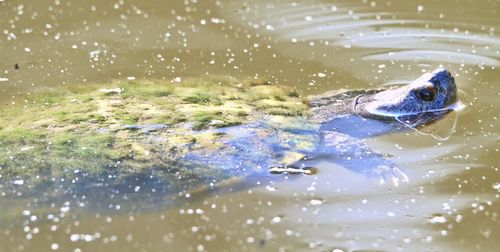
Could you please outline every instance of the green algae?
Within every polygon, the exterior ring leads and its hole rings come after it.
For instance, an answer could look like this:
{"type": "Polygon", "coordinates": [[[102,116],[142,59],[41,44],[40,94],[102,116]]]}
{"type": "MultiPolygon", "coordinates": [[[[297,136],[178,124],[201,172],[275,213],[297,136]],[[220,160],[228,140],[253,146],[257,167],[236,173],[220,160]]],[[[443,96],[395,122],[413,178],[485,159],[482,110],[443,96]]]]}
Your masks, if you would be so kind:
{"type": "Polygon", "coordinates": [[[193,115],[194,122],[193,129],[196,130],[202,130],[210,127],[210,126],[218,128],[225,127],[234,126],[239,125],[243,123],[241,116],[241,112],[237,112],[236,115],[230,115],[228,116],[221,112],[199,112],[193,115]]]}
{"type": "Polygon", "coordinates": [[[221,105],[223,104],[221,100],[218,98],[214,96],[208,95],[210,94],[200,93],[195,93],[193,94],[183,98],[183,101],[188,103],[201,104],[206,104],[221,105]]]}
{"type": "MultiPolygon", "coordinates": [[[[113,173],[118,179],[154,170],[160,170],[166,180],[176,180],[180,177],[185,177],[191,180],[206,180],[206,178],[228,176],[224,172],[197,166],[195,170],[188,161],[179,161],[182,156],[194,150],[211,151],[222,148],[222,134],[210,132],[211,129],[240,125],[258,121],[268,114],[289,117],[307,116],[307,107],[300,99],[298,93],[285,87],[266,84],[262,85],[225,78],[208,77],[187,79],[180,83],[156,80],[130,81],[116,81],[108,83],[79,86],[71,86],[64,90],[51,91],[38,95],[27,97],[25,104],[2,108],[0,115],[0,181],[10,181],[16,179],[32,180],[36,178],[37,183],[77,178],[82,173],[89,177],[113,173]],[[126,125],[151,125],[164,124],[153,132],[145,132],[141,130],[126,130],[126,125]],[[161,140],[150,140],[154,137],[161,140]]],[[[301,149],[310,149],[310,140],[306,139],[301,149]]],[[[278,126],[286,128],[287,123],[278,126]]]]}

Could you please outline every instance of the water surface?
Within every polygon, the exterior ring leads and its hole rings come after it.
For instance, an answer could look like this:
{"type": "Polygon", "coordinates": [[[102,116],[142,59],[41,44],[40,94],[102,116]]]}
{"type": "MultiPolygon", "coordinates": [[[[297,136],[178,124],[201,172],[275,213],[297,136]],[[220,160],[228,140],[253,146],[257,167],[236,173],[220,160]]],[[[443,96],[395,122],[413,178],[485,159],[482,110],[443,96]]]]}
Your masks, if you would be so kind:
{"type": "Polygon", "coordinates": [[[390,154],[392,159],[407,172],[411,182],[399,186],[383,185],[331,163],[322,163],[314,176],[292,176],[275,184],[189,197],[175,205],[163,205],[163,195],[142,189],[132,196],[105,189],[88,195],[54,200],[50,197],[35,197],[0,191],[0,251],[258,251],[330,251],[334,250],[493,251],[499,247],[500,226],[498,222],[500,187],[498,106],[500,70],[500,3],[496,1],[322,1],[103,1],[30,1],[0,0],[0,103],[5,106],[24,102],[22,96],[63,86],[105,82],[115,79],[156,78],[171,80],[193,76],[227,75],[239,78],[255,77],[295,87],[305,94],[318,94],[327,90],[343,88],[365,88],[383,84],[404,83],[440,66],[450,69],[459,87],[468,97],[462,97],[467,108],[460,112],[455,133],[445,142],[412,131],[369,139],[369,145],[374,149],[390,154]]]}

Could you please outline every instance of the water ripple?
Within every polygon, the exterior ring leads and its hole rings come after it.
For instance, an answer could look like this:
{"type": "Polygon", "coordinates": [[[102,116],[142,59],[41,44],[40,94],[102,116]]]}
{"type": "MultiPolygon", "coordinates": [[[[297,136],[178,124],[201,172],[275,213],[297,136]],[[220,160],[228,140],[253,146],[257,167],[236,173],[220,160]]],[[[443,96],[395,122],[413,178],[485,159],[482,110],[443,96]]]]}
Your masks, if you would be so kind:
{"type": "MultiPolygon", "coordinates": [[[[470,19],[465,16],[460,16],[460,20],[455,20],[457,15],[438,14],[431,16],[416,12],[404,11],[394,12],[389,8],[384,6],[373,8],[368,4],[345,2],[341,2],[334,5],[318,1],[286,2],[280,2],[272,4],[256,1],[246,7],[245,11],[225,13],[234,21],[242,21],[253,28],[262,29],[281,43],[323,41],[330,46],[371,49],[367,50],[360,50],[349,56],[367,60],[380,61],[392,60],[403,61],[417,61],[430,64],[446,62],[452,64],[494,66],[500,66],[500,38],[493,33],[498,27],[490,25],[500,23],[499,17],[489,15],[485,11],[483,20],[478,20],[472,13],[470,19]]],[[[437,10],[430,10],[426,13],[432,13],[437,10]]],[[[233,6],[239,6],[235,1],[233,6]]],[[[281,50],[288,50],[285,46],[281,50]]],[[[347,58],[337,55],[342,59],[347,58]]]]}
{"type": "Polygon", "coordinates": [[[363,59],[376,60],[395,60],[399,61],[403,60],[407,61],[416,60],[420,60],[440,62],[456,63],[476,65],[483,65],[496,66],[500,65],[500,61],[497,59],[485,56],[477,55],[473,54],[444,51],[422,50],[403,50],[394,52],[382,53],[373,54],[364,56],[363,59]]]}

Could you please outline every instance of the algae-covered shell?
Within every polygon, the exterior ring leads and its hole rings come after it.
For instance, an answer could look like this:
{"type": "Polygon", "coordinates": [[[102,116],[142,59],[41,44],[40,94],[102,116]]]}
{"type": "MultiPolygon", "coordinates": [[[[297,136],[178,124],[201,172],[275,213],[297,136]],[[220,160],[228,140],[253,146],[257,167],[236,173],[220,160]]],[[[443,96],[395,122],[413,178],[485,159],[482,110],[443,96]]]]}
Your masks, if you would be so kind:
{"type": "Polygon", "coordinates": [[[160,180],[172,191],[191,190],[197,187],[239,176],[267,173],[270,166],[293,163],[315,148],[318,141],[317,126],[308,120],[308,108],[294,90],[281,86],[223,78],[191,78],[179,83],[156,80],[132,81],[117,81],[100,85],[76,86],[57,91],[27,97],[25,104],[4,106],[0,115],[0,176],[5,185],[21,180],[32,188],[53,181],[86,181],[105,176],[114,178],[112,183],[123,183],[130,178],[154,172],[156,180],[160,180]]]}

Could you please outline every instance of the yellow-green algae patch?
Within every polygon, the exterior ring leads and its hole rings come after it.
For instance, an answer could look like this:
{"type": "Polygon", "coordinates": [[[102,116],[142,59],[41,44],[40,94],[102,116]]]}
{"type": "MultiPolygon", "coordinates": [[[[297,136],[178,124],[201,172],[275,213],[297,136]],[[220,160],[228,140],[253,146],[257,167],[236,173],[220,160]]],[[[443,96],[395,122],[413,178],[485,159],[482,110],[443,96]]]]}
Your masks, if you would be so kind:
{"type": "MultiPolygon", "coordinates": [[[[118,178],[147,171],[153,169],[163,169],[168,179],[179,181],[180,176],[186,179],[182,183],[187,183],[190,178],[195,180],[201,177],[217,176],[220,171],[198,168],[193,170],[189,162],[179,162],[187,152],[202,148],[205,152],[221,148],[220,134],[211,133],[210,129],[245,124],[261,120],[265,116],[270,116],[278,128],[296,127],[287,118],[307,115],[307,107],[301,100],[297,92],[287,87],[239,81],[227,78],[209,78],[189,78],[180,83],[156,80],[128,81],[116,81],[109,83],[73,87],[32,97],[28,97],[25,104],[1,108],[0,119],[0,181],[10,181],[24,179],[42,182],[49,180],[71,179],[83,174],[90,177],[108,173],[116,174],[118,178]]],[[[300,145],[305,149],[311,148],[311,140],[300,145]]]]}

